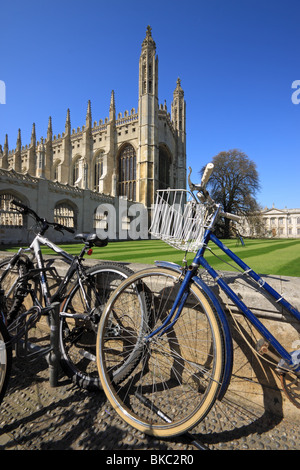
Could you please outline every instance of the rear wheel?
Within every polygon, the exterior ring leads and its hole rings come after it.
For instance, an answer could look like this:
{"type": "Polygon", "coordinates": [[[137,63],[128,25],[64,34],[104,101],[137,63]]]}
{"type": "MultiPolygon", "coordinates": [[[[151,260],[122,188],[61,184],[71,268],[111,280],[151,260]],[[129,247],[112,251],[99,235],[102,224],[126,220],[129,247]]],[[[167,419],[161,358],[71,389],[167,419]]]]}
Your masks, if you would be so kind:
{"type": "Polygon", "coordinates": [[[0,403],[1,403],[5,394],[9,380],[10,376],[12,360],[12,349],[8,332],[6,327],[0,318],[0,403]]]}
{"type": "Polygon", "coordinates": [[[167,329],[161,328],[169,315],[180,286],[180,274],[167,269],[154,268],[136,274],[122,284],[110,300],[99,326],[97,340],[97,357],[100,379],[108,399],[117,412],[126,422],[143,432],[161,437],[168,437],[184,433],[194,426],[205,417],[213,405],[218,395],[224,372],[224,338],[218,317],[205,294],[196,284],[191,283],[180,315],[176,322],[167,329]],[[139,343],[139,361],[127,376],[117,378],[115,372],[124,362],[127,356],[130,361],[130,355],[139,343]],[[152,325],[141,331],[139,319],[145,316],[145,309],[151,310],[152,325]],[[120,334],[113,338],[111,332],[111,324],[119,327],[120,334]],[[147,304],[143,303],[142,292],[149,298],[147,304]],[[124,319],[131,319],[126,325],[124,319]]]}
{"type": "Polygon", "coordinates": [[[96,360],[96,338],[98,325],[106,303],[110,296],[123,280],[128,278],[134,272],[128,268],[115,263],[106,263],[90,268],[85,273],[87,277],[83,280],[76,280],[71,289],[66,300],[61,308],[60,327],[61,364],[66,374],[79,386],[90,390],[99,389],[100,383],[96,360]]]}

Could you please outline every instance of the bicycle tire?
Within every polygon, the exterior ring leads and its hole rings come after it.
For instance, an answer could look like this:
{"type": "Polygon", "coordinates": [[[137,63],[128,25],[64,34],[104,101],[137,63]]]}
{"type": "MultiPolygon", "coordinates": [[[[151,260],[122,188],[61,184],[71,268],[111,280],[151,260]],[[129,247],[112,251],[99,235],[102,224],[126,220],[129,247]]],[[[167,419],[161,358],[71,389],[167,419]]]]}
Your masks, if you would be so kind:
{"type": "MultiPolygon", "coordinates": [[[[2,288],[6,297],[7,307],[7,316],[6,320],[8,325],[14,321],[19,313],[19,312],[24,300],[22,293],[22,284],[18,284],[18,280],[23,276],[25,276],[28,271],[26,258],[22,258],[20,257],[12,269],[9,269],[4,278],[1,282],[2,288]]],[[[11,256],[10,258],[6,258],[0,262],[0,276],[1,278],[7,266],[11,261],[12,257],[11,256]]]]}
{"type": "Polygon", "coordinates": [[[12,360],[12,348],[9,334],[5,325],[0,318],[0,405],[6,392],[11,372],[12,360]]]}
{"type": "MultiPolygon", "coordinates": [[[[143,331],[144,337],[139,339],[139,343],[143,345],[143,352],[138,363],[129,375],[121,381],[116,381],[110,369],[115,369],[119,360],[117,353],[121,351],[120,363],[124,361],[122,347],[112,343],[106,332],[110,329],[111,317],[116,322],[118,317],[122,318],[122,311],[136,315],[143,304],[139,298],[141,292],[128,304],[126,300],[126,291],[134,292],[135,285],[147,286],[147,296],[151,290],[151,307],[154,325],[147,331],[153,333],[165,321],[180,286],[180,274],[165,268],[153,268],[137,273],[122,284],[111,297],[99,324],[97,339],[97,360],[100,380],[104,391],[113,408],[126,422],[140,431],[150,435],[164,438],[183,434],[200,422],[207,415],[218,396],[224,372],[224,337],[218,316],[204,292],[194,283],[190,283],[188,295],[178,320],[166,333],[153,335],[150,339],[143,331]]],[[[124,330],[123,338],[119,338],[120,342],[126,341],[124,330]]]]}
{"type": "Polygon", "coordinates": [[[125,266],[115,263],[103,263],[90,268],[85,271],[86,278],[83,282],[84,291],[89,303],[89,308],[87,309],[84,303],[83,294],[80,283],[76,280],[61,308],[60,325],[59,331],[60,341],[61,363],[62,368],[66,374],[74,383],[82,388],[90,390],[96,390],[101,388],[96,360],[96,339],[98,324],[106,303],[110,295],[122,281],[132,275],[133,271],[125,266]],[[88,318],[82,319],[74,317],[74,314],[86,314],[88,318]],[[72,314],[70,317],[64,317],[64,313],[72,314]],[[97,290],[98,300],[95,297],[95,289],[97,290]]]}

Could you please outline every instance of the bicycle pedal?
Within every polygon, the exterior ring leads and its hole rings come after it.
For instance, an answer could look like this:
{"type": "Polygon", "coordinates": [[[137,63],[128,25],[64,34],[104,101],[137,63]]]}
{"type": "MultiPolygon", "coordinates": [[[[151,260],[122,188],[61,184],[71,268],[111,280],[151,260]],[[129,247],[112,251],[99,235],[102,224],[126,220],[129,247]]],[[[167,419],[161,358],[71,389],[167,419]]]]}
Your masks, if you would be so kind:
{"type": "Polygon", "coordinates": [[[59,317],[64,317],[76,319],[89,320],[90,318],[90,316],[86,314],[75,314],[62,311],[59,315],[61,316],[59,317]]]}

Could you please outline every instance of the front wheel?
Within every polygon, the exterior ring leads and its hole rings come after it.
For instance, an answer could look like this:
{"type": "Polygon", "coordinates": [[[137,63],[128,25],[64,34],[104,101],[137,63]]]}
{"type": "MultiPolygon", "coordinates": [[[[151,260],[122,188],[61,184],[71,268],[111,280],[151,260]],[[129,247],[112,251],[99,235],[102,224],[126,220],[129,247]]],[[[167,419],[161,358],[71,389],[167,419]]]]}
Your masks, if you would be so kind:
{"type": "Polygon", "coordinates": [[[10,376],[12,360],[12,349],[9,335],[6,327],[0,317],[0,403],[1,403],[5,394],[9,380],[10,376]]]}
{"type": "Polygon", "coordinates": [[[97,357],[99,373],[103,389],[108,399],[119,415],[128,423],[142,432],[160,437],[170,437],[187,432],[206,416],[213,405],[218,395],[224,371],[224,339],[218,316],[203,291],[196,284],[191,283],[186,292],[186,298],[179,317],[173,325],[168,322],[169,328],[162,328],[170,312],[180,286],[180,274],[164,268],[154,268],[137,273],[123,283],[110,300],[99,325],[97,340],[97,357]],[[148,328],[141,330],[139,321],[144,315],[144,309],[151,310],[152,324],[148,323],[148,328]],[[127,368],[130,373],[120,378],[116,377],[115,372],[126,360],[136,367],[127,368]],[[138,363],[134,364],[136,354],[132,356],[133,347],[136,351],[139,343],[138,363]],[[119,334],[113,337],[111,332],[112,324],[119,334]],[[143,301],[142,292],[148,299],[147,305],[143,301]]]}
{"type": "Polygon", "coordinates": [[[100,383],[96,360],[96,337],[98,325],[105,305],[110,296],[123,280],[128,278],[133,272],[133,271],[116,263],[104,263],[85,270],[85,278],[80,280],[76,279],[73,284],[64,303],[61,305],[60,322],[60,339],[61,361],[62,368],[75,384],[83,388],[90,390],[100,389],[100,383]]]}

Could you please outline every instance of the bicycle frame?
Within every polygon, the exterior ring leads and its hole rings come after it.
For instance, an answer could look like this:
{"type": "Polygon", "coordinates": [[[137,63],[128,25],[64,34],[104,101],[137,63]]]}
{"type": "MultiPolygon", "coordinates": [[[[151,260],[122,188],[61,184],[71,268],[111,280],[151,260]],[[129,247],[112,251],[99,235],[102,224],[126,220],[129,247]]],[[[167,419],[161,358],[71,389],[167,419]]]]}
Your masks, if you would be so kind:
{"type": "MultiPolygon", "coordinates": [[[[209,241],[212,241],[218,247],[253,279],[257,282],[261,289],[264,289],[267,294],[273,298],[298,320],[300,321],[300,313],[275,290],[214,235],[212,231],[213,222],[210,228],[207,229],[204,235],[202,247],[198,250],[190,268],[185,275],[171,310],[163,325],[148,337],[158,334],[162,334],[173,326],[180,314],[187,294],[188,285],[192,280],[198,284],[202,289],[206,286],[205,291],[210,297],[218,311],[225,334],[225,340],[227,351],[227,355],[230,359],[232,354],[228,348],[230,348],[230,342],[226,337],[229,331],[224,316],[220,316],[220,306],[216,298],[209,288],[196,274],[199,267],[202,266],[245,316],[262,336],[266,339],[284,361],[288,367],[298,374],[300,373],[300,363],[294,361],[292,356],[270,332],[254,314],[210,265],[204,257],[209,241]]],[[[178,265],[166,262],[156,262],[157,265],[167,267],[174,270],[182,272],[182,268],[178,265]]],[[[227,380],[229,380],[229,375],[230,365],[227,363],[227,380]]]]}
{"type": "MultiPolygon", "coordinates": [[[[47,281],[47,277],[44,268],[44,262],[41,251],[41,245],[45,245],[61,256],[69,263],[73,263],[74,257],[66,252],[42,235],[38,234],[34,239],[29,248],[23,250],[23,252],[33,251],[36,259],[38,267],[40,270],[40,282],[43,296],[45,301],[45,305],[49,306],[55,299],[51,298],[49,292],[47,281]]],[[[71,273],[72,264],[66,276],[58,290],[53,297],[57,297],[61,289],[67,282],[70,276],[74,273],[75,268],[72,269],[71,273]]]]}
{"type": "MultiPolygon", "coordinates": [[[[52,303],[60,300],[60,295],[78,267],[78,257],[69,254],[53,243],[48,239],[40,234],[38,233],[28,248],[20,248],[13,258],[11,263],[7,266],[6,272],[13,266],[23,253],[33,253],[37,261],[42,294],[46,307],[49,307],[52,303]],[[65,276],[54,295],[51,298],[49,291],[47,280],[46,270],[44,266],[44,260],[41,251],[41,245],[45,245],[64,258],[65,260],[70,266],[65,276]]],[[[36,296],[33,299],[41,306],[36,296]]],[[[1,281],[5,276],[5,270],[0,280],[1,281]]]]}
{"type": "Polygon", "coordinates": [[[205,259],[204,255],[208,242],[211,241],[225,253],[253,279],[257,282],[261,289],[265,290],[276,302],[280,304],[293,315],[296,319],[300,321],[300,313],[274,289],[225,245],[208,229],[204,237],[204,245],[198,252],[193,262],[202,266],[217,283],[220,287],[243,313],[261,335],[265,338],[292,369],[296,372],[300,372],[300,364],[295,364],[292,357],[261,322],[228,285],[209,264],[205,259]]]}

